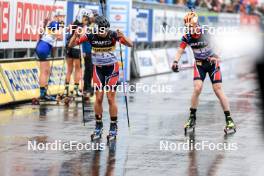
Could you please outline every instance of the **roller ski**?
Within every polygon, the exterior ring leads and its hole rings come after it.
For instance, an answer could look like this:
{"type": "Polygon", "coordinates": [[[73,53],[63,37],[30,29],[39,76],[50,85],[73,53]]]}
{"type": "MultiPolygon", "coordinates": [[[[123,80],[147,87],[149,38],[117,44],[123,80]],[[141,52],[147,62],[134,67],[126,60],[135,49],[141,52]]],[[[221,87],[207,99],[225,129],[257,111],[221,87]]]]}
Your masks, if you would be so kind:
{"type": "Polygon", "coordinates": [[[103,128],[103,124],[102,120],[96,120],[96,124],[95,129],[93,133],[92,135],[91,133],[91,141],[93,141],[97,139],[101,139],[102,138],[103,128]]]}
{"type": "Polygon", "coordinates": [[[196,118],[192,116],[190,116],[190,117],[186,123],[185,122],[184,128],[184,132],[186,136],[187,132],[192,132],[190,131],[195,132],[196,118]]]}
{"type": "Polygon", "coordinates": [[[107,142],[109,145],[110,141],[115,140],[116,140],[118,126],[117,128],[117,122],[115,121],[111,121],[110,126],[109,134],[107,136],[107,142]]]}
{"type": "Polygon", "coordinates": [[[72,100],[73,98],[71,96],[63,94],[61,95],[62,94],[58,95],[56,100],[57,102],[57,104],[63,103],[68,106],[72,100]]]}
{"type": "Polygon", "coordinates": [[[40,97],[38,98],[33,98],[32,100],[32,104],[35,105],[39,105],[41,101],[42,102],[51,102],[55,101],[54,102],[56,101],[56,97],[55,96],[47,95],[47,89],[41,89],[40,92],[40,97]]]}
{"type": "Polygon", "coordinates": [[[234,123],[234,122],[231,117],[228,117],[226,121],[226,125],[224,129],[225,134],[227,135],[228,134],[235,133],[236,131],[236,127],[234,123]]]}

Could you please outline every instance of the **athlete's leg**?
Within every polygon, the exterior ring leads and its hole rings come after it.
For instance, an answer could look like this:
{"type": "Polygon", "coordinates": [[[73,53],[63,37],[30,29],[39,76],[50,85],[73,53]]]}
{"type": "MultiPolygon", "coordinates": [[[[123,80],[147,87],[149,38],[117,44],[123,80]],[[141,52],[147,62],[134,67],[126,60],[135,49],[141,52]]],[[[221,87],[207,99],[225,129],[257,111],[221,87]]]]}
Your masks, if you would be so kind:
{"type": "Polygon", "coordinates": [[[224,91],[223,91],[221,83],[217,83],[213,84],[213,89],[220,102],[225,115],[226,125],[227,128],[234,128],[235,126],[235,125],[232,118],[231,119],[230,107],[228,99],[224,93],[224,91]]]}
{"type": "MultiPolygon", "coordinates": [[[[81,96],[82,94],[80,90],[79,85],[81,77],[81,73],[82,75],[81,70],[82,72],[81,67],[81,60],[79,58],[75,58],[74,61],[74,71],[75,69],[74,76],[74,95],[77,96],[81,96]]],[[[81,85],[82,87],[82,84],[81,85]]]]}
{"type": "Polygon", "coordinates": [[[81,67],[81,60],[79,59],[74,59],[74,67],[75,71],[74,78],[74,82],[75,84],[79,84],[81,77],[81,73],[82,75],[81,70],[82,72],[81,67]]]}
{"type": "Polygon", "coordinates": [[[185,128],[187,128],[191,127],[195,125],[196,117],[196,113],[199,101],[199,97],[201,93],[203,86],[203,82],[206,76],[206,70],[203,65],[203,62],[201,61],[196,61],[194,65],[194,80],[193,85],[194,87],[192,96],[191,100],[190,115],[188,120],[186,124],[185,122],[185,128]]]}
{"type": "Polygon", "coordinates": [[[103,74],[102,76],[102,71],[100,67],[94,66],[93,72],[94,72],[93,76],[94,90],[96,90],[95,95],[96,95],[95,104],[94,102],[94,107],[95,115],[98,116],[102,117],[103,109],[102,105],[103,101],[104,92],[103,88],[105,80],[103,74]]]}
{"type": "Polygon", "coordinates": [[[193,109],[197,109],[197,108],[199,101],[199,97],[201,93],[203,86],[203,81],[201,80],[194,80],[194,87],[192,96],[191,101],[191,108],[193,109]]]}
{"type": "Polygon", "coordinates": [[[232,128],[235,126],[235,125],[231,117],[230,108],[229,102],[222,88],[222,76],[220,66],[218,62],[216,64],[212,65],[212,67],[209,74],[210,74],[210,78],[212,83],[213,89],[220,102],[225,115],[226,125],[227,127],[232,128]]]}
{"type": "Polygon", "coordinates": [[[112,121],[113,119],[111,118],[117,118],[118,108],[117,109],[116,98],[116,93],[115,91],[111,91],[111,90],[107,92],[107,95],[109,107],[109,112],[111,119],[112,121]]]}
{"type": "Polygon", "coordinates": [[[102,117],[103,109],[102,102],[103,104],[104,91],[98,91],[100,90],[96,91],[95,96],[96,94],[95,104],[94,102],[94,107],[95,115],[98,116],[102,117]]]}
{"type": "Polygon", "coordinates": [[[67,58],[67,71],[66,78],[65,82],[68,83],[70,83],[71,75],[73,71],[73,59],[71,58],[67,58]]]}
{"type": "Polygon", "coordinates": [[[50,64],[48,60],[47,62],[47,58],[48,58],[51,51],[52,47],[51,45],[41,40],[40,40],[37,45],[36,49],[36,53],[39,59],[40,63],[40,75],[39,79],[40,89],[40,97],[43,98],[46,96],[47,89],[46,86],[48,85],[48,81],[50,73],[50,64]]]}
{"type": "Polygon", "coordinates": [[[40,75],[39,79],[40,83],[40,87],[44,87],[48,84],[48,80],[50,72],[50,62],[48,61],[41,61],[40,64],[40,75]]]}
{"type": "Polygon", "coordinates": [[[230,111],[230,108],[228,100],[225,94],[224,93],[223,89],[222,88],[222,84],[220,83],[216,83],[214,84],[213,85],[213,89],[220,102],[222,107],[224,111],[230,111]]]}

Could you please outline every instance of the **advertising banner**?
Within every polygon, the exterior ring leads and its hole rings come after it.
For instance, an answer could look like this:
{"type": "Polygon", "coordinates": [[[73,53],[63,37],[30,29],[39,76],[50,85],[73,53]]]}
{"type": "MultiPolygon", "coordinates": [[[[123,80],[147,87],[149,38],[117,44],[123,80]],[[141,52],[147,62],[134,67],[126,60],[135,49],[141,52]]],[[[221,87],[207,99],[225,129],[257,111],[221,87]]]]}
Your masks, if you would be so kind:
{"type": "Polygon", "coordinates": [[[5,82],[5,80],[0,71],[0,105],[8,103],[13,101],[13,99],[11,95],[5,82]]]}
{"type": "MultiPolygon", "coordinates": [[[[52,16],[51,14],[57,9],[62,9],[66,13],[66,1],[58,1],[54,4],[54,0],[48,0],[44,1],[38,0],[33,1],[27,0],[3,1],[1,0],[0,3],[0,8],[1,12],[0,17],[0,38],[2,42],[0,42],[0,48],[34,48],[39,37],[39,34],[42,30],[44,19],[52,16]]],[[[55,44],[58,48],[64,44],[64,41],[59,41],[55,44]]]]}
{"type": "MultiPolygon", "coordinates": [[[[66,66],[63,60],[59,60],[61,61],[53,61],[52,68],[50,76],[49,84],[48,89],[48,94],[53,95],[58,94],[62,94],[64,90],[65,81],[66,73],[66,66]]],[[[71,81],[71,85],[74,85],[73,80],[74,82],[73,76],[72,74],[71,81]]],[[[73,88],[73,86],[71,86],[71,91],[73,88]]]]}
{"type": "Polygon", "coordinates": [[[231,27],[236,27],[240,26],[240,15],[238,14],[234,14],[220,13],[218,16],[218,24],[216,25],[220,26],[231,27]]]}
{"type": "MultiPolygon", "coordinates": [[[[13,101],[12,97],[14,97],[14,102],[15,101],[28,100],[34,98],[39,97],[39,62],[33,61],[26,61],[28,62],[8,63],[4,63],[0,64],[1,73],[0,78],[0,99],[1,97],[0,104],[9,101],[13,101]],[[9,95],[8,90],[11,90],[9,95]]],[[[63,60],[56,61],[50,61],[51,69],[52,67],[51,74],[49,79],[48,88],[48,94],[55,95],[59,93],[63,93],[66,71],[66,66],[63,60]]],[[[73,88],[73,77],[71,80],[71,91],[73,88]]]]}
{"type": "Polygon", "coordinates": [[[132,9],[131,30],[131,39],[136,42],[150,42],[151,38],[151,34],[149,31],[152,26],[151,27],[150,19],[151,21],[150,14],[150,10],[144,9],[132,9]]]}
{"type": "MultiPolygon", "coordinates": [[[[111,25],[111,29],[114,30],[120,29],[126,36],[130,37],[131,21],[131,17],[132,1],[130,0],[121,0],[123,1],[117,0],[108,0],[107,3],[107,16],[111,25]]],[[[123,60],[124,72],[120,71],[120,79],[123,80],[129,80],[130,78],[130,50],[129,48],[122,45],[122,54],[123,60]]],[[[121,58],[120,53],[119,46],[117,46],[116,54],[119,59],[121,58]]],[[[120,59],[120,68],[121,70],[121,64],[122,64],[120,59]]]]}
{"type": "Polygon", "coordinates": [[[152,20],[153,21],[152,26],[152,41],[156,42],[157,41],[164,41],[165,39],[165,33],[162,29],[165,27],[166,27],[165,10],[158,9],[154,9],[153,11],[153,15],[152,20]]]}
{"type": "Polygon", "coordinates": [[[67,4],[67,21],[66,19],[67,23],[66,24],[68,25],[72,23],[72,22],[76,20],[76,16],[77,16],[80,9],[84,9],[96,11],[99,13],[99,6],[88,2],[80,2],[68,1],[67,4]]]}
{"type": "Polygon", "coordinates": [[[137,70],[138,74],[139,72],[139,77],[141,77],[155,74],[156,72],[156,70],[154,60],[154,56],[153,56],[151,51],[149,50],[144,50],[142,51],[136,51],[135,54],[135,59],[137,70]]]}
{"type": "Polygon", "coordinates": [[[35,61],[28,61],[30,62],[10,63],[5,63],[1,64],[2,74],[6,81],[6,83],[14,97],[15,101],[18,101],[30,99],[39,96],[39,87],[38,70],[37,65],[35,61]]]}
{"type": "Polygon", "coordinates": [[[0,19],[0,42],[8,42],[9,40],[10,24],[10,2],[8,1],[4,1],[0,0],[0,12],[1,10],[0,19]]]}
{"type": "Polygon", "coordinates": [[[170,68],[167,57],[166,52],[166,50],[164,49],[153,49],[152,52],[155,65],[155,72],[159,74],[162,73],[170,72],[171,69],[170,68]]]}
{"type": "MultiPolygon", "coordinates": [[[[177,40],[178,38],[177,39],[177,34],[179,33],[181,28],[179,28],[184,26],[179,23],[177,14],[178,12],[170,10],[166,10],[165,13],[166,25],[164,26],[165,28],[165,39],[166,41],[173,40],[177,40]]],[[[182,19],[181,20],[182,22],[182,19]]]]}

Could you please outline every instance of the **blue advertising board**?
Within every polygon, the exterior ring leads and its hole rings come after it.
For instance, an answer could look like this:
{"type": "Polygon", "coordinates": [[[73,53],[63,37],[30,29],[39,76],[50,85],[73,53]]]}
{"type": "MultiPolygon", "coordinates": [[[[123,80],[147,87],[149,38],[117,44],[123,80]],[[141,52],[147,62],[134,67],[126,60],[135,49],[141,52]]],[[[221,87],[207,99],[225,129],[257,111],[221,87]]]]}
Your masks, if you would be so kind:
{"type": "Polygon", "coordinates": [[[152,20],[150,17],[150,10],[148,9],[132,9],[131,30],[131,37],[133,41],[138,42],[149,42],[151,41],[151,37],[152,28],[151,24],[152,24],[150,20],[152,20]],[[149,32],[150,30],[151,32],[149,32]]]}
{"type": "MultiPolygon", "coordinates": [[[[124,34],[126,36],[130,37],[131,21],[131,16],[132,4],[132,0],[121,0],[123,1],[117,0],[108,0],[107,3],[107,16],[111,25],[111,29],[113,30],[117,30],[117,29],[121,30],[124,34]]],[[[120,67],[122,63],[124,67],[124,72],[120,71],[120,79],[125,81],[129,80],[130,76],[130,50],[129,48],[122,45],[122,49],[123,63],[120,62],[120,67]]],[[[121,60],[119,47],[117,47],[116,54],[119,59],[121,60]]]]}

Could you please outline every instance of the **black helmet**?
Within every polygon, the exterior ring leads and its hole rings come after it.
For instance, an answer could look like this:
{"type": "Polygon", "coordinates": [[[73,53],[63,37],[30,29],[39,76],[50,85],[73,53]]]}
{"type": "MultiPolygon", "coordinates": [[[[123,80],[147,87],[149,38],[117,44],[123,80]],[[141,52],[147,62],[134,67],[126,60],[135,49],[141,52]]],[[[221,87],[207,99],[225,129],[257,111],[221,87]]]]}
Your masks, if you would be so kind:
{"type": "Polygon", "coordinates": [[[110,28],[110,24],[108,20],[103,16],[96,16],[95,19],[95,24],[99,25],[98,26],[98,28],[104,27],[105,28],[110,28]]]}

